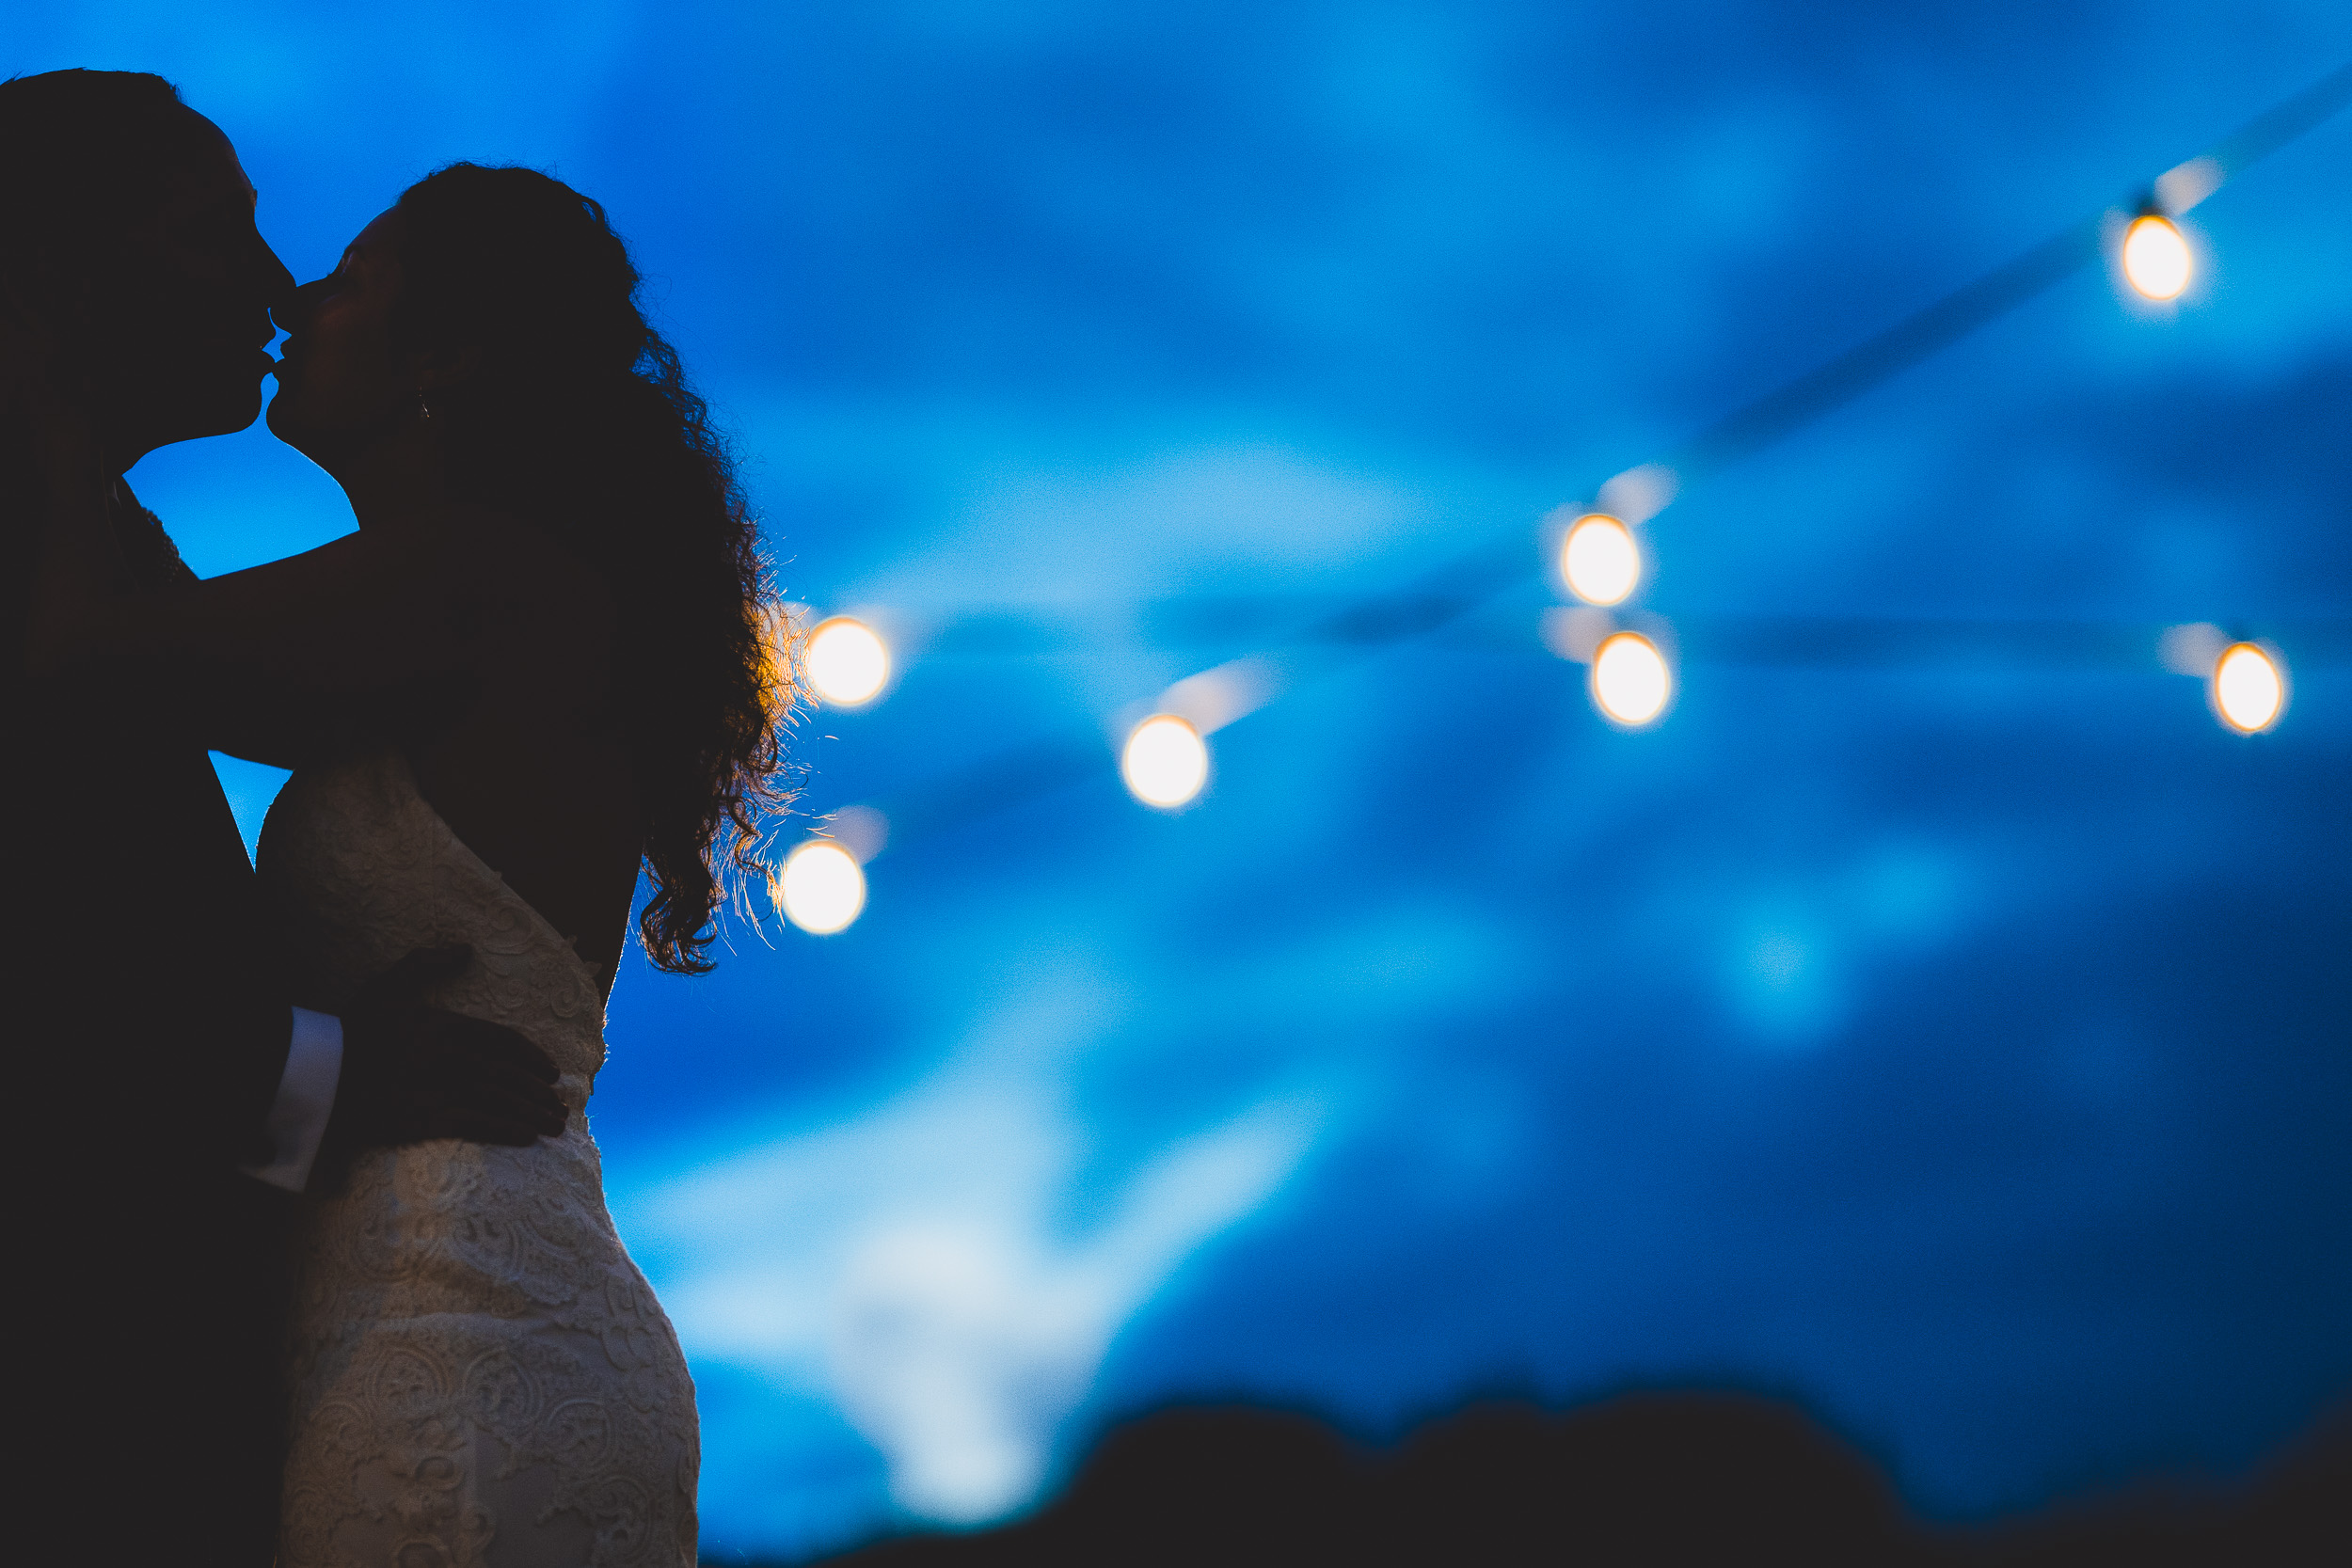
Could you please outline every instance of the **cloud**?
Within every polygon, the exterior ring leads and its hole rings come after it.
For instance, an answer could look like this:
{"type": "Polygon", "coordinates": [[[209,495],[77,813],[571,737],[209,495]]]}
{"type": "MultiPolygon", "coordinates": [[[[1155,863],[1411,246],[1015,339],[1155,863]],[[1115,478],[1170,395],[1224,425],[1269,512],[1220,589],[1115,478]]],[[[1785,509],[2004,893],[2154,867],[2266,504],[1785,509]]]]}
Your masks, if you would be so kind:
{"type": "Polygon", "coordinates": [[[1725,980],[1734,1010],[1754,1032],[1779,1044],[1818,1044],[1844,1023],[1861,1001],[1866,977],[1883,972],[1884,962],[1941,946],[1980,916],[1967,864],[1956,851],[1889,839],[1838,865],[1834,864],[1752,897],[1731,926],[1725,980]]]}
{"type": "Polygon", "coordinates": [[[1320,1108],[1303,1100],[1267,1100],[1127,1162],[1124,1179],[1097,1189],[1087,1178],[1089,1148],[1056,1070],[1104,1017],[1104,998],[1080,982],[1050,984],[1025,997],[930,1076],[850,1122],[781,1137],[649,1190],[628,1208],[627,1230],[653,1269],[691,1357],[740,1365],[772,1382],[830,1399],[887,1459],[893,1498],[911,1513],[944,1522],[978,1523],[1029,1502],[1045,1478],[1058,1424],[1085,1400],[1112,1340],[1190,1254],[1264,1203],[1298,1166],[1317,1134],[1320,1108]],[[1066,1217],[1081,1208],[1098,1217],[1074,1232],[1066,1217]]]}

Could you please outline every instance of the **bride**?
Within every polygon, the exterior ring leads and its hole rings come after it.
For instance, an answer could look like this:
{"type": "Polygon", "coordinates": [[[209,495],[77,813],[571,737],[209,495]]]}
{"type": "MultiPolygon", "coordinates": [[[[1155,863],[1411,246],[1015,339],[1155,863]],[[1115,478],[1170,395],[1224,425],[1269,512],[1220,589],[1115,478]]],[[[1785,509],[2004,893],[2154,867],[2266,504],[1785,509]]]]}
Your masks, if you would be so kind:
{"type": "Polygon", "coordinates": [[[605,1051],[600,1027],[641,867],[649,889],[635,931],[657,967],[699,973],[730,873],[755,871],[759,815],[772,803],[787,701],[763,640],[771,603],[754,530],[723,445],[636,303],[637,275],[598,204],[541,173],[457,164],[423,179],[354,239],[334,273],[294,296],[269,426],[343,485],[360,529],[306,555],[79,611],[61,657],[131,658],[213,748],[294,769],[262,832],[256,863],[299,984],[323,1010],[406,952],[468,943],[477,961],[431,1000],[517,1029],[556,1059],[569,1118],[562,1135],[523,1149],[444,1142],[326,1157],[295,1240],[281,1564],[692,1564],[698,1444],[692,1386],[669,1322],[612,1229],[583,1112],[605,1051]]]}

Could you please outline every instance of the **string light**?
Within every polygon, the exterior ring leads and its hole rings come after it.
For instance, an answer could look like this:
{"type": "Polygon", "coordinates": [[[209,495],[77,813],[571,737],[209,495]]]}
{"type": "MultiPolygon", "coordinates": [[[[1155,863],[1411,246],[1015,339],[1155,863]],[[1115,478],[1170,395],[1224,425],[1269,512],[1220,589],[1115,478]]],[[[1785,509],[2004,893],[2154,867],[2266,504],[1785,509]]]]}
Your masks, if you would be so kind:
{"type": "Polygon", "coordinates": [[[1198,797],[1207,779],[1209,759],[1205,742],[1192,724],[1179,716],[1162,713],[1145,719],[1130,732],[1120,757],[1121,776],[1131,793],[1147,804],[1172,811],[1198,797]]]}
{"type": "Polygon", "coordinates": [[[2176,218],[2201,203],[2226,182],[2227,171],[2219,159],[2211,155],[2201,155],[2187,161],[2158,176],[2153,184],[2155,201],[2164,213],[2176,218]]]}
{"type": "Polygon", "coordinates": [[[851,804],[835,809],[825,820],[827,836],[853,856],[861,866],[871,862],[887,845],[890,833],[890,821],[881,810],[866,804],[851,804]]]}
{"type": "Polygon", "coordinates": [[[1635,632],[1620,632],[1604,640],[1594,653],[1589,685],[1595,703],[1607,717],[1625,727],[1642,727],[1655,721],[1665,708],[1672,692],[1672,676],[1662,655],[1649,640],[1635,632]]]}
{"type": "Polygon", "coordinates": [[[823,701],[840,706],[861,705],[876,696],[888,679],[890,665],[889,651],[879,635],[864,622],[849,616],[837,616],[822,622],[810,632],[803,652],[803,664],[810,685],[823,701]]]}
{"type": "Polygon", "coordinates": [[[841,845],[827,839],[810,839],[798,846],[788,856],[775,879],[774,892],[779,910],[796,926],[811,934],[827,935],[846,929],[861,913],[866,898],[866,877],[856,859],[841,845]]]}
{"type": "Polygon", "coordinates": [[[2193,272],[2193,259],[2185,239],[2170,219],[2152,212],[2138,216],[2129,227],[2122,246],[2122,267],[2132,287],[2151,301],[2166,302],[2177,298],[2187,287],[2193,272]]]}
{"type": "MultiPolygon", "coordinates": [[[[1599,510],[1581,515],[1560,543],[1559,576],[1586,608],[1550,610],[1543,620],[1546,643],[1565,657],[1589,659],[1592,700],[1613,722],[1630,729],[1655,722],[1673,700],[1675,676],[1658,645],[1637,632],[1608,632],[1604,607],[1623,602],[1642,582],[1642,554],[1627,525],[1648,522],[1689,484],[1789,435],[2031,299],[2098,254],[2106,216],[2076,223],[1820,366],[1739,408],[1661,460],[1623,471],[1595,494],[1599,510]]],[[[2197,256],[2174,220],[2226,182],[2352,103],[2352,64],[2265,112],[2214,149],[2158,176],[2151,203],[2125,228],[2116,259],[2127,283],[2150,301],[2176,300],[2193,282],[2197,256]]],[[[1297,673],[1262,658],[1242,659],[1169,689],[1158,711],[1133,727],[1121,751],[1120,770],[1130,791],[1147,803],[1174,810],[1204,788],[1210,766],[1202,733],[1263,704],[1297,673]],[[1199,683],[1198,703],[1171,703],[1199,683]],[[1200,727],[1182,715],[1201,707],[1200,727]]],[[[777,879],[777,901],[805,929],[841,929],[863,908],[864,878],[853,854],[815,840],[795,851],[777,879]],[[814,925],[792,912],[795,864],[822,853],[831,863],[810,861],[809,883],[838,888],[830,912],[809,906],[814,925]]],[[[888,681],[890,654],[881,639],[861,622],[843,616],[816,626],[803,647],[803,670],[819,698],[843,706],[869,702],[888,681]]],[[[1430,572],[1420,595],[1387,595],[1413,611],[1398,614],[1395,637],[1421,636],[1451,624],[1518,578],[1500,539],[1430,572]]],[[[2253,643],[2228,646],[2210,667],[2209,698],[2225,723],[2247,734],[2274,725],[2285,704],[2286,678],[2274,655],[2253,643]]],[[[1322,617],[1304,635],[1367,650],[1392,639],[1365,635],[1366,611],[1386,608],[1377,600],[1322,617]]],[[[2197,673],[2213,627],[2201,623],[2166,632],[2158,655],[2166,667],[2197,673]]],[[[1088,748],[1047,747],[1048,764],[1023,757],[1022,771],[1057,781],[1088,748]]],[[[992,784],[1004,770],[1001,761],[980,771],[992,784]]]]}
{"type": "Polygon", "coordinates": [[[1623,520],[1605,513],[1590,513],[1578,519],[1567,531],[1560,550],[1561,575],[1572,593],[1587,604],[1604,607],[1617,605],[1629,595],[1640,581],[1642,563],[1639,547],[1623,520]]]}
{"type": "Polygon", "coordinates": [[[2254,643],[2241,641],[2225,649],[2215,665],[2209,689],[2213,706],[2227,725],[2241,733],[2253,734],[2269,728],[2278,719],[2285,699],[2284,674],[2272,654],[2254,643]]]}

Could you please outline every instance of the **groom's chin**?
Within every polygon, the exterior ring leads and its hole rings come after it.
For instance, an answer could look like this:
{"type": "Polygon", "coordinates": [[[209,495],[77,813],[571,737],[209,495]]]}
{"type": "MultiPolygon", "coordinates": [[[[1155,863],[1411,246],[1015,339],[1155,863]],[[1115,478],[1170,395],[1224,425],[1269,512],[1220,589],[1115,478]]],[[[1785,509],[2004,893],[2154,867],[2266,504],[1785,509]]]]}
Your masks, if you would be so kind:
{"type": "Polygon", "coordinates": [[[196,392],[183,386],[168,400],[148,399],[131,403],[122,419],[127,428],[141,434],[140,451],[150,451],[182,442],[234,434],[251,427],[262,411],[262,400],[260,386],[216,386],[196,392]]]}
{"type": "Polygon", "coordinates": [[[225,392],[217,398],[208,400],[205,416],[199,427],[190,431],[190,439],[236,434],[251,427],[263,412],[263,401],[261,389],[257,387],[249,391],[225,392]]]}
{"type": "Polygon", "coordinates": [[[179,390],[168,400],[180,405],[183,417],[172,421],[185,430],[187,438],[234,434],[249,428],[263,411],[262,372],[268,369],[268,360],[257,355],[250,365],[207,365],[178,377],[179,390]]]}

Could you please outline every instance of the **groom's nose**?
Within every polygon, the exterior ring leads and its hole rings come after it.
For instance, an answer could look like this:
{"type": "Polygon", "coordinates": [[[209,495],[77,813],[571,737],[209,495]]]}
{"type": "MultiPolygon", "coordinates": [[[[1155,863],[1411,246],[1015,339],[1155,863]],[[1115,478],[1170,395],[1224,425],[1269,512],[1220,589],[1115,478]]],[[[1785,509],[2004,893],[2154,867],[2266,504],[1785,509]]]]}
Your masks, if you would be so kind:
{"type": "Polygon", "coordinates": [[[257,231],[255,235],[255,253],[250,259],[254,286],[278,325],[284,328],[288,310],[296,295],[297,283],[290,271],[257,231]]]}
{"type": "Polygon", "coordinates": [[[299,288],[292,273],[264,243],[263,250],[267,260],[267,298],[274,316],[281,317],[291,308],[299,288]]]}

